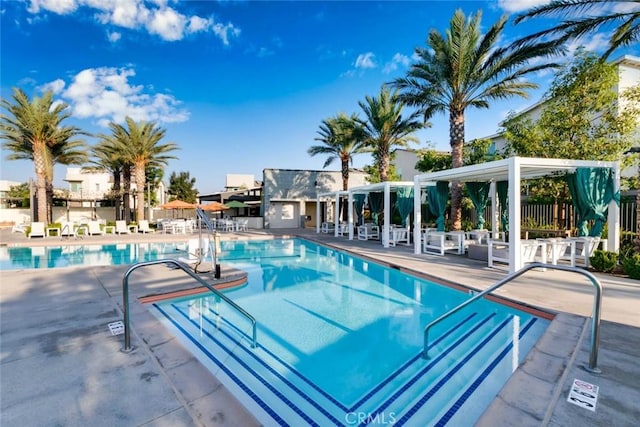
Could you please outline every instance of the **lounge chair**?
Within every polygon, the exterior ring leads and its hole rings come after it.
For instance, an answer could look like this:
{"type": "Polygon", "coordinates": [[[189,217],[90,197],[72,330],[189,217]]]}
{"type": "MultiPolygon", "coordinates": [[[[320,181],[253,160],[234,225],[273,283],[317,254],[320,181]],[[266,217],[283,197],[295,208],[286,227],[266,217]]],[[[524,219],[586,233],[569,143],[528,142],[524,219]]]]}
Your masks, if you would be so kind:
{"type": "Polygon", "coordinates": [[[581,261],[582,265],[587,269],[590,265],[590,258],[600,242],[600,237],[591,237],[585,236],[583,237],[570,238],[567,240],[573,240],[575,243],[575,247],[573,257],[567,249],[558,259],[561,260],[569,260],[573,265],[577,265],[577,261],[581,261]]]}
{"type": "Polygon", "coordinates": [[[101,228],[100,224],[97,220],[92,220],[87,223],[88,230],[87,231],[88,236],[89,235],[104,235],[105,233],[101,228]]]}
{"type": "MultiPolygon", "coordinates": [[[[488,243],[488,266],[493,267],[494,262],[509,263],[509,253],[510,243],[490,239],[488,243]]],[[[533,240],[520,240],[521,260],[523,264],[535,262],[538,250],[546,247],[544,242],[533,240]]],[[[546,263],[547,261],[545,252],[543,252],[543,257],[542,262],[546,263]]]]}
{"type": "Polygon", "coordinates": [[[21,233],[25,234],[28,228],[28,224],[24,223],[17,224],[17,223],[13,225],[12,228],[11,232],[14,233],[14,232],[21,233]]]}
{"type": "Polygon", "coordinates": [[[115,223],[115,228],[114,233],[117,234],[130,234],[130,230],[126,223],[126,221],[122,220],[117,220],[115,223]]]}
{"type": "Polygon", "coordinates": [[[74,223],[72,222],[67,221],[63,221],[62,220],[60,229],[60,233],[59,233],[61,238],[66,237],[76,236],[76,233],[74,229],[74,223]]]}
{"type": "Polygon", "coordinates": [[[138,223],[138,232],[140,232],[144,234],[149,233],[154,233],[155,231],[154,229],[150,228],[148,220],[140,220],[138,223]]]}
{"type": "Polygon", "coordinates": [[[379,227],[372,223],[366,223],[357,227],[357,236],[358,240],[380,239],[379,227]]]}
{"type": "Polygon", "coordinates": [[[46,235],[45,230],[45,226],[44,222],[32,222],[31,225],[31,230],[28,237],[30,238],[35,237],[43,237],[43,239],[46,235]]]}
{"type": "Polygon", "coordinates": [[[330,232],[333,232],[335,229],[334,223],[330,222],[322,222],[321,227],[321,232],[326,234],[330,232]]]}
{"type": "Polygon", "coordinates": [[[423,253],[429,253],[435,251],[442,256],[447,252],[454,252],[458,254],[462,254],[460,240],[462,236],[458,233],[449,233],[434,231],[427,231],[425,235],[423,243],[423,253]]]}

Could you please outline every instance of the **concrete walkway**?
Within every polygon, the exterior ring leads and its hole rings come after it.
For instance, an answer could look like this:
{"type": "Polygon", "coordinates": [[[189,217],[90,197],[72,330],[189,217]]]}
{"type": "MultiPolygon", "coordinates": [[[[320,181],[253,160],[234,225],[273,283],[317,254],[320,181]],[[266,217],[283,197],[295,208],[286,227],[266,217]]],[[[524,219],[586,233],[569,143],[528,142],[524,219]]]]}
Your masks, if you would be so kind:
{"type": "MultiPolygon", "coordinates": [[[[122,353],[123,336],[111,336],[108,324],[122,319],[122,278],[127,267],[85,267],[0,272],[0,425],[131,426],[250,426],[259,424],[182,345],[165,330],[137,299],[142,296],[195,285],[184,274],[160,265],[138,270],[131,275],[131,312],[133,353],[122,353]]],[[[607,275],[597,275],[604,287],[603,316],[598,362],[602,375],[591,374],[581,368],[589,361],[590,314],[593,301],[591,284],[580,275],[548,270],[531,272],[496,292],[500,296],[559,313],[547,332],[480,421],[478,425],[635,426],[640,415],[640,287],[638,281],[607,275]],[[595,413],[566,401],[575,378],[600,387],[595,413]]],[[[224,238],[266,237],[275,234],[297,234],[386,263],[415,274],[432,276],[477,289],[487,288],[506,274],[504,270],[488,269],[484,263],[453,255],[443,257],[413,254],[409,247],[383,248],[376,242],[350,241],[305,230],[284,230],[279,233],[251,232],[224,238]]],[[[111,242],[176,240],[176,236],[102,236],[62,242],[54,238],[31,240],[0,229],[0,243],[4,245],[25,245],[98,244],[111,242]]]]}

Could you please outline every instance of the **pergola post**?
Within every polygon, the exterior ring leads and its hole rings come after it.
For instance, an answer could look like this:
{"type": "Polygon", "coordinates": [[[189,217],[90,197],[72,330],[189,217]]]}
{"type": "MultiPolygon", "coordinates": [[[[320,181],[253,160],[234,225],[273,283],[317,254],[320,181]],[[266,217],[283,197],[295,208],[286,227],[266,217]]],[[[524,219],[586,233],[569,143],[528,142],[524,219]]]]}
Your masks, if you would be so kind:
{"type": "MultiPolygon", "coordinates": [[[[608,211],[608,230],[607,251],[619,252],[620,230],[620,208],[613,199],[609,204],[608,211]]],[[[614,172],[614,194],[620,191],[620,176],[621,178],[619,162],[615,164],[617,165],[613,168],[614,172]]]]}
{"type": "Polygon", "coordinates": [[[382,241],[384,249],[389,247],[390,220],[391,218],[390,211],[390,187],[388,182],[385,182],[384,189],[384,220],[382,241]]]}
{"type": "Polygon", "coordinates": [[[521,199],[520,186],[521,178],[521,166],[519,157],[513,157],[509,159],[508,168],[508,184],[509,216],[509,273],[513,273],[522,267],[522,259],[520,250],[521,222],[521,215],[520,211],[521,199]]]}
{"type": "Polygon", "coordinates": [[[321,205],[320,198],[318,193],[316,193],[316,233],[318,234],[320,233],[321,225],[321,205]]]}
{"type": "Polygon", "coordinates": [[[339,229],[340,213],[341,215],[340,208],[340,196],[339,192],[335,192],[334,209],[334,237],[338,237],[339,233],[339,229]]]}
{"type": "Polygon", "coordinates": [[[353,234],[354,236],[353,229],[353,194],[350,190],[348,193],[348,222],[349,236],[349,240],[353,240],[353,234]]]}
{"type": "Polygon", "coordinates": [[[414,254],[420,254],[422,249],[421,246],[421,189],[420,180],[417,175],[414,179],[414,228],[413,232],[414,236],[414,254]]]}

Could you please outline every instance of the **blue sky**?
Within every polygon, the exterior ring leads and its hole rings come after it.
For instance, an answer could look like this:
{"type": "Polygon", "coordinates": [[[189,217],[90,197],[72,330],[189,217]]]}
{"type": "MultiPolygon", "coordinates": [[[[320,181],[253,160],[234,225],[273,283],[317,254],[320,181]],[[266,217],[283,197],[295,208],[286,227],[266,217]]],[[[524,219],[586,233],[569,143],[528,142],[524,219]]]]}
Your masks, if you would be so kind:
{"type": "MultiPolygon", "coordinates": [[[[446,1],[378,2],[304,1],[280,2],[254,1],[34,0],[2,2],[0,6],[2,48],[0,52],[1,97],[10,98],[13,87],[20,87],[32,98],[51,88],[57,98],[69,104],[74,117],[68,123],[93,133],[107,133],[109,121],[122,122],[127,115],[137,120],[151,120],[167,130],[167,142],[176,142],[181,148],[166,169],[165,182],[172,171],[188,171],[196,180],[196,187],[202,194],[222,190],[226,173],[252,174],[261,181],[264,168],[303,169],[322,169],[326,157],[307,155],[322,120],[341,112],[359,113],[358,102],[379,93],[381,85],[407,73],[416,46],[424,46],[430,28],[444,30],[457,7],[470,14],[483,10],[483,25],[486,29],[504,13],[513,14],[548,0],[446,1]]],[[[540,99],[552,77],[551,72],[531,77],[542,86],[527,98],[494,103],[489,110],[469,110],[466,117],[466,139],[494,135],[499,123],[511,109],[517,111],[540,99]]],[[[419,148],[429,145],[448,151],[448,117],[443,114],[431,119],[432,127],[419,133],[419,148]]],[[[0,179],[25,182],[34,175],[31,162],[6,160],[7,151],[2,151],[0,179]]],[[[533,31],[553,24],[553,20],[542,19],[514,26],[510,21],[501,43],[505,44],[533,31]]],[[[581,44],[594,51],[602,51],[607,40],[606,31],[571,44],[570,52],[581,44]]],[[[66,167],[55,168],[55,185],[62,187],[66,167]]],[[[615,52],[612,57],[639,53],[638,45],[615,52]]],[[[368,154],[355,157],[355,168],[372,162],[368,154]]],[[[340,170],[336,162],[327,169],[340,170]]],[[[91,145],[96,139],[86,138],[91,145]]]]}

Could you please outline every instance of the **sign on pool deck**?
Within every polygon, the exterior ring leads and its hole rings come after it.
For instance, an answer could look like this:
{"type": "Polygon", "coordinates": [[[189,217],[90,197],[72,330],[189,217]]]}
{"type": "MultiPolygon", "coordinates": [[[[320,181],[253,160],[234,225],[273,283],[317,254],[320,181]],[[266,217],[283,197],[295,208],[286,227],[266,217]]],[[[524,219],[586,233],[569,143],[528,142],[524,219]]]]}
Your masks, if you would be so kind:
{"type": "Polygon", "coordinates": [[[595,412],[599,387],[597,386],[578,379],[574,379],[568,397],[568,402],[595,412]]]}

